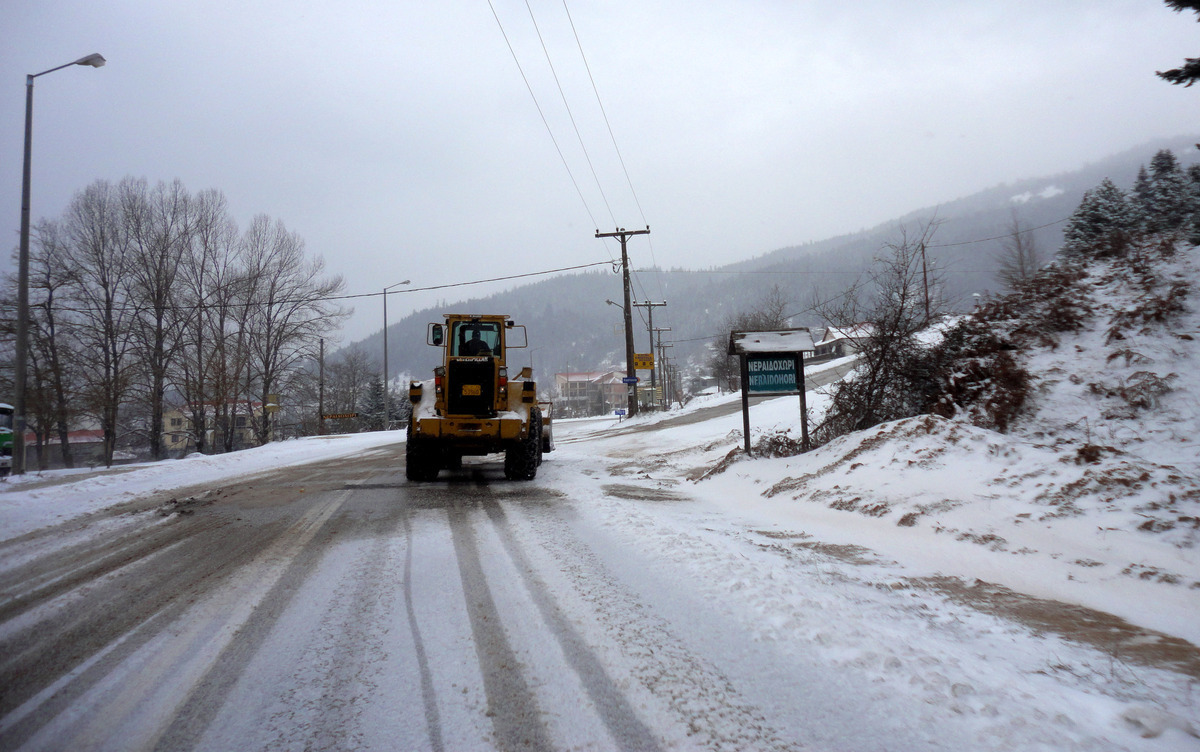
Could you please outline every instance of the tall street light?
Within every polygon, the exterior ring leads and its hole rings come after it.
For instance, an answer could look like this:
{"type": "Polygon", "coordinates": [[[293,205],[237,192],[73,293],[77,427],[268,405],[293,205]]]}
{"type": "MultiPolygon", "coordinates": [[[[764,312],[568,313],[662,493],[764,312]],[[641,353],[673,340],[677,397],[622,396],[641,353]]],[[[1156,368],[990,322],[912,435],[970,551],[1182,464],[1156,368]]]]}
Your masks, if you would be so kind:
{"type": "Polygon", "coordinates": [[[383,381],[385,393],[384,398],[384,429],[387,430],[390,425],[390,396],[388,363],[387,302],[388,291],[395,287],[410,284],[410,280],[405,280],[383,288],[383,381]]]}
{"type": "Polygon", "coordinates": [[[24,153],[18,277],[18,292],[14,386],[14,421],[12,474],[22,474],[25,470],[26,382],[29,314],[29,241],[31,174],[32,111],[34,78],[74,65],[83,65],[98,68],[107,62],[98,52],[71,62],[27,77],[24,142],[24,153]]]}

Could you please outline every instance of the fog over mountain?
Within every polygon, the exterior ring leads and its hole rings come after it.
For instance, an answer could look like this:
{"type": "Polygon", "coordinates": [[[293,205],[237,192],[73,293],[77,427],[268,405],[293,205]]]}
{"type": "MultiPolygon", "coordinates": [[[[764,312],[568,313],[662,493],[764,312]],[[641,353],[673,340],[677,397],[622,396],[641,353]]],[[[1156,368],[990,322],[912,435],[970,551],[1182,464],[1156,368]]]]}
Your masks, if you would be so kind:
{"type": "MultiPolygon", "coordinates": [[[[1200,160],[1196,135],[1150,142],[1071,172],[1000,185],[936,206],[928,207],[856,233],[769,251],[759,256],[708,269],[652,269],[644,238],[629,239],[635,301],[667,302],[667,306],[654,308],[654,327],[671,327],[662,337],[669,356],[687,372],[701,368],[708,344],[721,335],[726,316],[752,307],[777,284],[789,302],[792,326],[825,326],[812,307],[814,299],[837,296],[865,277],[873,259],[890,243],[898,242],[906,229],[910,238],[927,222],[939,222],[928,249],[929,260],[943,270],[946,296],[957,310],[970,309],[975,299],[1003,289],[996,275],[1001,244],[1010,233],[1014,209],[1022,227],[1029,230],[1047,261],[1061,246],[1063,226],[1085,193],[1107,176],[1124,189],[1130,188],[1138,171],[1159,149],[1171,149],[1185,167],[1200,160]]],[[[444,303],[389,322],[388,357],[390,374],[427,378],[436,361],[437,349],[425,346],[425,323],[440,320],[443,312],[505,313],[528,328],[529,348],[511,360],[516,366],[533,365],[540,383],[549,385],[555,372],[600,370],[625,367],[622,311],[605,300],[621,301],[621,275],[605,269],[544,279],[489,296],[463,299],[447,298],[444,303]]],[[[650,344],[645,308],[636,308],[634,319],[636,351],[646,352],[650,344]]],[[[382,335],[378,332],[347,347],[362,347],[382,364],[382,335]]],[[[528,259],[542,259],[542,268],[554,268],[554,259],[533,252],[528,259]]]]}

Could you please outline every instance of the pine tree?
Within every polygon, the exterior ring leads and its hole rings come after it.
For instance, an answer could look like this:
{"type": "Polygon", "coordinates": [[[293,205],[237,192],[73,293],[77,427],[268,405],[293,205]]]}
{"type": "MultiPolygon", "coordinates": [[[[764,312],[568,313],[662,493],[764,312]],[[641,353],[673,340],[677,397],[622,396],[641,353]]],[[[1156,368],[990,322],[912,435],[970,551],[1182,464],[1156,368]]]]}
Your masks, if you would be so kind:
{"type": "Polygon", "coordinates": [[[1137,223],[1137,214],[1126,194],[1106,177],[1097,188],[1086,192],[1079,206],[1069,219],[1064,235],[1064,252],[1092,256],[1107,256],[1124,254],[1137,223]]]}
{"type": "Polygon", "coordinates": [[[360,418],[369,430],[383,430],[385,405],[384,392],[384,385],[381,377],[377,375],[371,379],[367,392],[363,397],[360,411],[360,418]]]}
{"type": "MultiPolygon", "coordinates": [[[[1157,72],[1156,75],[1172,84],[1181,84],[1189,88],[1196,80],[1200,80],[1200,58],[1186,58],[1184,63],[1180,68],[1157,72]]],[[[1195,0],[1164,0],[1165,4],[1173,10],[1179,13],[1189,9],[1200,15],[1200,3],[1195,0]]]]}
{"type": "Polygon", "coordinates": [[[1185,174],[1190,205],[1190,216],[1187,222],[1188,242],[1200,246],[1200,164],[1193,164],[1187,169],[1185,174]]]}
{"type": "Polygon", "coordinates": [[[1187,180],[1174,154],[1169,150],[1164,149],[1156,153],[1150,162],[1149,181],[1150,194],[1146,216],[1146,229],[1150,232],[1162,232],[1175,230],[1183,225],[1190,211],[1187,180]]]}
{"type": "Polygon", "coordinates": [[[1150,176],[1144,164],[1139,169],[1133,186],[1130,193],[1131,207],[1136,216],[1136,220],[1139,227],[1145,227],[1152,212],[1153,200],[1153,190],[1151,185],[1150,176]]]}

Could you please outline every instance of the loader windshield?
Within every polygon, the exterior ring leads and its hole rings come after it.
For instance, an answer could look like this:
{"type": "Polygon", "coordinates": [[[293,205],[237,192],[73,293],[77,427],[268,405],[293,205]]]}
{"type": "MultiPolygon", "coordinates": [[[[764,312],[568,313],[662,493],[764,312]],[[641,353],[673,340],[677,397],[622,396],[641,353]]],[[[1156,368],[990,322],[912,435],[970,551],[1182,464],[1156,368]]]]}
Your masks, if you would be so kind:
{"type": "Polygon", "coordinates": [[[452,346],[451,356],[479,356],[498,355],[500,347],[500,324],[493,322],[462,321],[454,323],[451,342],[452,346]]]}

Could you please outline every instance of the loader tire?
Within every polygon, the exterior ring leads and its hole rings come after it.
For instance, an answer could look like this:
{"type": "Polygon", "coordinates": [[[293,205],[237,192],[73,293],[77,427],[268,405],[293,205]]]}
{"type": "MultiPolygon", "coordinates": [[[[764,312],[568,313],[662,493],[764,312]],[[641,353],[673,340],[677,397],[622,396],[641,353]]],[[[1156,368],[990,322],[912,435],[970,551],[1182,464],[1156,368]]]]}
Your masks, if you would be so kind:
{"type": "Polygon", "coordinates": [[[504,472],[507,479],[526,481],[535,479],[540,462],[541,448],[541,421],[540,412],[536,408],[530,411],[529,428],[526,437],[508,448],[505,454],[504,472]]]}
{"type": "Polygon", "coordinates": [[[424,482],[436,480],[440,470],[439,453],[436,446],[431,446],[428,440],[414,437],[410,423],[406,448],[406,478],[411,481],[424,482]]]}

